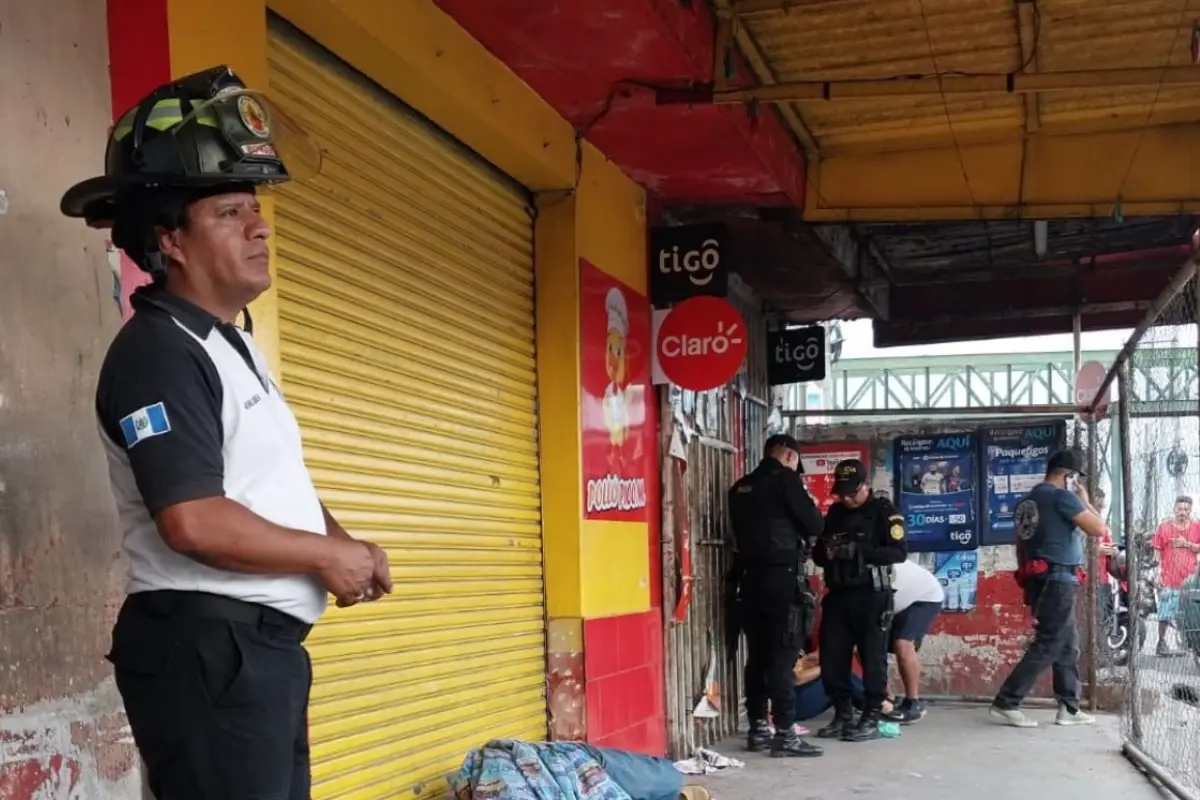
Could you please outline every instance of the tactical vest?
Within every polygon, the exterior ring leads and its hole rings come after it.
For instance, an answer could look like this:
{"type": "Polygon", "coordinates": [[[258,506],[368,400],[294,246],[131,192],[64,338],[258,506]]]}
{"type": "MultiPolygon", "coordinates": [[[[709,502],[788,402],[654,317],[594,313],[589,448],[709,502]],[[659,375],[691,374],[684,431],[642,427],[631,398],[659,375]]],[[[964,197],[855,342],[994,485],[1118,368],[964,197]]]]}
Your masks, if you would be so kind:
{"type": "Polygon", "coordinates": [[[865,563],[865,550],[874,544],[874,533],[877,515],[884,511],[880,503],[869,501],[860,508],[839,513],[834,522],[841,528],[825,534],[824,539],[827,544],[836,547],[850,547],[853,551],[853,559],[830,559],[824,570],[824,582],[831,591],[851,589],[871,589],[877,591],[892,590],[893,572],[890,566],[875,566],[865,563]]]}

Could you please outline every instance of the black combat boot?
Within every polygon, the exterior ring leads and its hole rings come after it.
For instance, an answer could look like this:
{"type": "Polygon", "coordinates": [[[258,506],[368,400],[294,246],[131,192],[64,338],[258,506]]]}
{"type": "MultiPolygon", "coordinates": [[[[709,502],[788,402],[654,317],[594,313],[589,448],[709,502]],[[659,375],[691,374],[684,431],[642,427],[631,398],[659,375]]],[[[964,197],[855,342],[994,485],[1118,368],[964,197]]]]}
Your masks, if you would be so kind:
{"type": "Polygon", "coordinates": [[[826,726],[818,730],[817,737],[824,739],[839,739],[854,725],[853,706],[849,703],[835,704],[835,713],[831,722],[826,726]]]}
{"type": "Polygon", "coordinates": [[[770,749],[772,741],[772,734],[770,728],[765,720],[751,721],[747,737],[746,750],[750,752],[764,752],[770,749]]]}
{"type": "Polygon", "coordinates": [[[863,742],[880,738],[879,723],[881,715],[879,709],[878,710],[864,711],[855,724],[848,726],[841,737],[841,741],[854,742],[863,742]]]}
{"type": "Polygon", "coordinates": [[[795,757],[815,757],[823,755],[823,749],[805,741],[792,730],[784,732],[777,732],[770,746],[770,756],[774,758],[795,757]]]}

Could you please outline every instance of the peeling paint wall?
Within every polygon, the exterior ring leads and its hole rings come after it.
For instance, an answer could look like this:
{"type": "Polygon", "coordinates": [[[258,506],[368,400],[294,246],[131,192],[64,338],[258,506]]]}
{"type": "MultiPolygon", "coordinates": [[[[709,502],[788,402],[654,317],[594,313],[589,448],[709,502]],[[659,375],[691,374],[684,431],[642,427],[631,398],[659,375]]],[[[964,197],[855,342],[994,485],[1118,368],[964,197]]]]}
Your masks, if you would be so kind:
{"type": "MultiPolygon", "coordinates": [[[[922,645],[920,655],[923,666],[923,694],[962,697],[987,697],[994,694],[1013,665],[1020,659],[1032,630],[1032,620],[1013,577],[1016,567],[1015,546],[979,547],[978,569],[979,573],[975,608],[967,613],[949,612],[940,614],[922,645]]],[[[873,489],[892,489],[891,458],[892,441],[898,436],[952,433],[976,430],[991,421],[980,419],[969,422],[920,420],[803,427],[795,432],[801,442],[863,441],[869,443],[873,489]]],[[[1034,696],[1052,697],[1048,673],[1034,690],[1034,696]]],[[[1039,420],[1021,420],[1035,425],[1039,420]]]]}
{"type": "Polygon", "coordinates": [[[95,380],[104,351],[120,323],[103,234],[61,217],[57,205],[69,184],[100,172],[110,112],[105,0],[56,0],[52,3],[0,0],[0,203],[0,320],[4,321],[0,341],[0,796],[6,800],[77,798],[91,800],[139,797],[137,771],[123,716],[104,656],[123,581],[115,516],[92,409],[95,380]]]}

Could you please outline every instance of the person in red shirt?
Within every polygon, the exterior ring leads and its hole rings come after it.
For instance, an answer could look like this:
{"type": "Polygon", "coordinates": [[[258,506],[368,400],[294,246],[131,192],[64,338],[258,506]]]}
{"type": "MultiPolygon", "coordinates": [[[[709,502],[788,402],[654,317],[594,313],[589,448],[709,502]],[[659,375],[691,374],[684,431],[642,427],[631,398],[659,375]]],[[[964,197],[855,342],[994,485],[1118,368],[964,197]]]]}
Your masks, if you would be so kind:
{"type": "Polygon", "coordinates": [[[1192,499],[1187,496],[1181,496],[1176,499],[1173,518],[1162,523],[1155,532],[1151,545],[1159,553],[1161,587],[1157,604],[1157,611],[1159,622],[1159,636],[1156,654],[1160,656],[1179,655],[1167,647],[1166,633],[1173,624],[1178,611],[1179,593],[1184,581],[1197,572],[1197,556],[1200,552],[1200,524],[1192,519],[1192,499]]]}

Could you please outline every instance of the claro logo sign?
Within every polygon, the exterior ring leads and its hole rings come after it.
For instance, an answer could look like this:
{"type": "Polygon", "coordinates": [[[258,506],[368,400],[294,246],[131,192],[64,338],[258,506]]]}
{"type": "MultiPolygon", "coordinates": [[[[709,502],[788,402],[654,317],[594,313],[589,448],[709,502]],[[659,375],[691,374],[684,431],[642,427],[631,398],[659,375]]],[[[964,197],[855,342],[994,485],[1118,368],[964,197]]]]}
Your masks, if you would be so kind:
{"type": "Polygon", "coordinates": [[[652,283],[651,292],[656,305],[663,306],[683,301],[696,296],[725,296],[728,290],[728,256],[727,231],[724,225],[706,225],[660,227],[652,229],[650,237],[651,247],[652,283]]]}
{"type": "Polygon", "coordinates": [[[744,319],[731,304],[720,298],[702,296],[690,299],[674,307],[662,320],[656,338],[655,351],[658,367],[669,381],[681,388],[696,391],[705,391],[724,385],[741,370],[747,351],[747,340],[744,319]]]}

